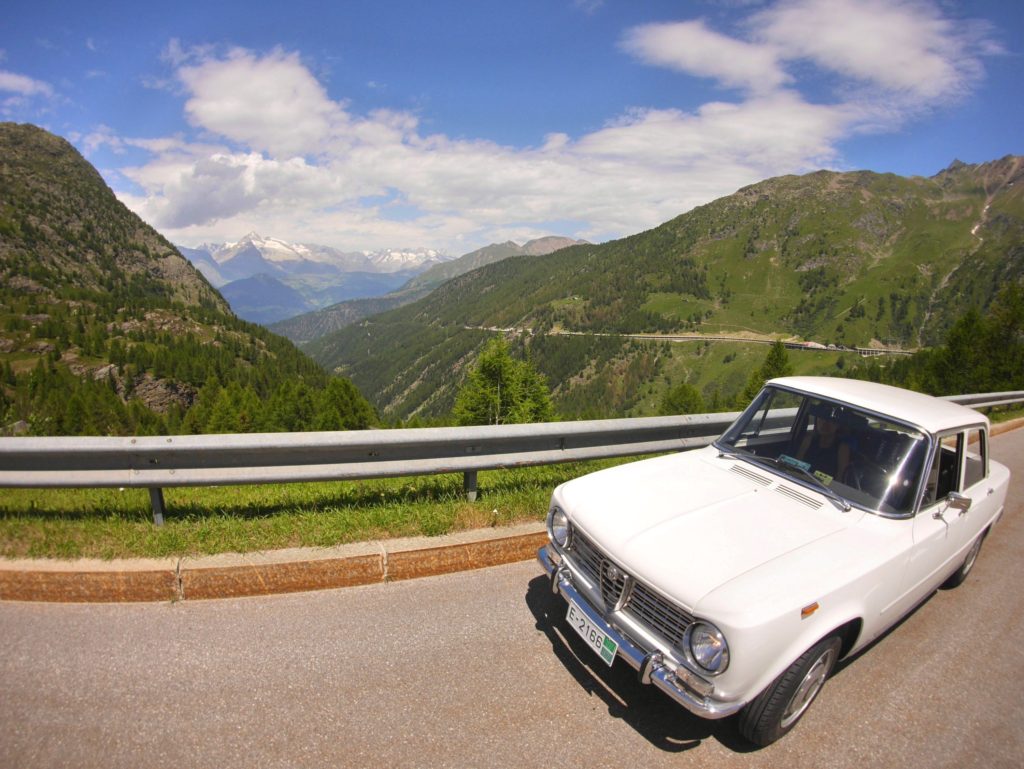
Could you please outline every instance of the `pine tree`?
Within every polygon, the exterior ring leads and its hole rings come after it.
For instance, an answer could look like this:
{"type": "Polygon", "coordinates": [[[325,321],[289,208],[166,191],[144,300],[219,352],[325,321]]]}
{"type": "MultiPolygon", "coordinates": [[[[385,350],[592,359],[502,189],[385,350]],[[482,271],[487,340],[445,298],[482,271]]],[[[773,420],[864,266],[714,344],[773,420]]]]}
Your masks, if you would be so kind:
{"type": "Polygon", "coordinates": [[[767,381],[774,378],[793,375],[793,367],[789,360],[785,345],[780,341],[776,341],[772,345],[761,367],[752,372],[744,389],[738,398],[736,404],[738,408],[745,408],[758,393],[767,381]]]}
{"type": "Polygon", "coordinates": [[[670,389],[666,394],[661,402],[659,413],[663,415],[680,415],[705,413],[705,403],[700,391],[692,385],[683,382],[670,389]]]}
{"type": "Polygon", "coordinates": [[[376,416],[372,407],[349,380],[340,378],[332,378],[325,389],[318,393],[315,419],[306,429],[321,430],[339,430],[366,429],[376,423],[376,416]]]}
{"type": "Polygon", "coordinates": [[[529,362],[512,359],[505,338],[497,337],[487,343],[456,397],[454,415],[459,425],[505,424],[550,421],[554,413],[545,381],[529,362]]]}

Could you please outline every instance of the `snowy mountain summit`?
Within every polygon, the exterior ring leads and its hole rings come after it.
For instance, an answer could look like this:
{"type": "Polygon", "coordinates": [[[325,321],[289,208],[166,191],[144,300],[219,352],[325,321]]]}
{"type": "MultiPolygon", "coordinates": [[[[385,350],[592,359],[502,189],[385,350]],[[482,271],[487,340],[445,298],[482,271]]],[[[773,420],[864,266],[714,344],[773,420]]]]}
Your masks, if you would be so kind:
{"type": "Polygon", "coordinates": [[[279,278],[291,276],[327,276],[354,273],[384,274],[405,273],[415,274],[454,258],[434,249],[390,249],[374,252],[345,252],[329,246],[291,243],[274,237],[264,237],[255,232],[250,232],[238,241],[221,243],[205,243],[193,248],[179,247],[180,251],[217,287],[236,281],[263,274],[279,278]]]}
{"type": "Polygon", "coordinates": [[[433,249],[419,248],[421,249],[403,250],[391,249],[365,254],[379,272],[392,272],[408,270],[422,271],[434,265],[449,261],[454,258],[433,249]]]}

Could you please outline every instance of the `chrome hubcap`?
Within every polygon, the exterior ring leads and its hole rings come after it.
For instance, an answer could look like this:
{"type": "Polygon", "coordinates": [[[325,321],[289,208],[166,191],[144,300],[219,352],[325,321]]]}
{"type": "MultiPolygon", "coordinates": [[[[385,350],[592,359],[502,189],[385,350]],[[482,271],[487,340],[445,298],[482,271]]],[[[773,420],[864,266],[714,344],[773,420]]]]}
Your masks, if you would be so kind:
{"type": "Polygon", "coordinates": [[[833,664],[835,657],[835,649],[829,648],[813,663],[800,683],[785,710],[781,722],[781,726],[784,730],[795,723],[803,714],[821,689],[833,664]]]}

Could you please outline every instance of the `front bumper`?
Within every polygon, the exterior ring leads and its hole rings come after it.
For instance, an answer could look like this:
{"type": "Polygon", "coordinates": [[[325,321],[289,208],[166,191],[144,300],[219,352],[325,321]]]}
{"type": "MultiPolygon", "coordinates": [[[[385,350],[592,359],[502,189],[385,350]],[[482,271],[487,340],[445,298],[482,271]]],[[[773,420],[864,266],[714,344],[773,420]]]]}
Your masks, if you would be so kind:
{"type": "Polygon", "coordinates": [[[641,683],[652,684],[695,715],[709,719],[724,718],[737,712],[745,703],[720,701],[707,694],[702,693],[700,689],[714,689],[711,685],[684,668],[674,669],[665,663],[663,656],[657,652],[645,652],[626,636],[613,627],[599,614],[594,610],[588,601],[574,586],[572,574],[566,566],[558,564],[552,559],[549,549],[550,545],[546,545],[538,551],[537,558],[551,580],[552,591],[575,603],[587,616],[591,622],[618,644],[618,655],[638,672],[641,683]]]}

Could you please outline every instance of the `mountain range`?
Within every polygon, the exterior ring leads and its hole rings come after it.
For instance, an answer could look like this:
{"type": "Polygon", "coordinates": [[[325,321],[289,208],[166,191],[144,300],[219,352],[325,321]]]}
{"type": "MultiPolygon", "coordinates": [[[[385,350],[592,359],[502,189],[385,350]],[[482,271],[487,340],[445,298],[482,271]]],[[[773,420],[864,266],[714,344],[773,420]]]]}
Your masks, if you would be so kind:
{"type": "Polygon", "coordinates": [[[247,320],[265,324],[331,305],[346,299],[377,296],[399,288],[411,278],[432,267],[441,265],[453,258],[433,249],[390,249],[374,252],[346,252],[327,246],[311,244],[295,244],[251,232],[238,241],[177,248],[225,297],[236,314],[247,320]]]}
{"type": "Polygon", "coordinates": [[[447,262],[436,264],[412,278],[396,290],[365,298],[343,301],[323,309],[293,317],[271,324],[271,330],[301,344],[345,327],[363,318],[411,303],[423,297],[448,280],[488,264],[518,256],[543,256],[573,245],[580,245],[586,242],[558,236],[547,236],[531,240],[522,245],[509,241],[484,247],[447,262]]]}
{"type": "MultiPolygon", "coordinates": [[[[521,352],[529,355],[553,387],[555,405],[565,414],[604,416],[642,411],[670,382],[691,381],[709,398],[741,389],[747,373],[723,366],[739,347],[700,347],[722,365],[706,368],[693,347],[632,339],[625,335],[689,335],[750,340],[780,338],[838,347],[914,348],[939,344],[954,321],[969,308],[985,309],[1001,286],[1024,277],[1024,158],[1012,156],[975,166],[957,162],[930,178],[875,173],[826,171],[768,179],[693,210],[647,232],[599,245],[576,245],[543,257],[505,259],[455,277],[411,304],[376,315],[311,341],[303,348],[328,369],[347,374],[386,417],[436,416],[449,412],[462,373],[490,334],[519,333],[521,352]]],[[[833,353],[825,366],[843,365],[833,353]]]]}
{"type": "MultiPolygon", "coordinates": [[[[853,346],[911,350],[941,344],[955,320],[971,309],[985,311],[1003,286],[1024,281],[1024,158],[1011,156],[980,165],[955,162],[932,178],[830,171],[769,179],[681,215],[647,232],[599,245],[558,239],[497,244],[403,278],[402,291],[365,301],[393,307],[322,335],[307,333],[306,358],[291,342],[233,314],[219,291],[176,248],[120,203],[95,169],[67,142],[34,126],[0,125],[0,425],[23,422],[37,434],[253,429],[309,429],[293,425],[369,424],[371,413],[348,383],[328,397],[327,369],[351,379],[387,420],[446,418],[465,373],[487,340],[500,333],[547,378],[557,411],[568,418],[654,414],[661,396],[680,381],[695,385],[709,404],[730,402],[765,355],[754,343],[778,338],[838,348],[795,354],[797,373],[841,371],[853,346]],[[339,417],[317,422],[340,392],[351,404],[355,421],[339,417]],[[256,412],[271,402],[275,413],[256,412]]],[[[343,273],[341,256],[253,235],[227,248],[201,248],[223,279],[252,267],[250,293],[271,304],[285,278],[310,277],[332,281],[343,273]]]]}

